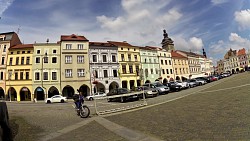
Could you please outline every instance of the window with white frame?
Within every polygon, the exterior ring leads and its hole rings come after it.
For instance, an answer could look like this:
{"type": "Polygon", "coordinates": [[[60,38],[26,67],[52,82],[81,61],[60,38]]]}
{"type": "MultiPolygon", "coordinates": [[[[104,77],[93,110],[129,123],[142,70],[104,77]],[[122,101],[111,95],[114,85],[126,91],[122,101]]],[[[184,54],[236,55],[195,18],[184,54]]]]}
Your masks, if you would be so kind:
{"type": "Polygon", "coordinates": [[[35,72],[35,80],[40,80],[40,73],[39,72],[35,72]]]}
{"type": "Polygon", "coordinates": [[[72,63],[72,56],[65,56],[65,63],[67,64],[72,63]]]}
{"type": "Polygon", "coordinates": [[[3,74],[5,73],[1,72],[0,75],[0,80],[3,80],[4,75],[3,74]]]}
{"type": "Polygon", "coordinates": [[[84,49],[84,45],[82,44],[78,44],[77,47],[78,45],[78,50],[83,50],[84,49]]]}
{"type": "Polygon", "coordinates": [[[72,77],[72,69],[65,69],[65,77],[67,78],[72,77]]]}
{"type": "Polygon", "coordinates": [[[4,52],[6,52],[6,45],[4,45],[3,53],[4,52]]]}
{"type": "Polygon", "coordinates": [[[67,50],[71,50],[72,48],[72,44],[66,44],[66,48],[67,50]]]}
{"type": "Polygon", "coordinates": [[[82,56],[77,56],[77,63],[84,63],[84,55],[80,55],[82,56]]]}
{"type": "MultiPolygon", "coordinates": [[[[36,57],[36,63],[40,63],[40,57],[36,57]]],[[[16,66],[18,63],[18,61],[16,61],[16,66]]],[[[19,58],[18,59],[19,61],[19,58]]]]}
{"type": "Polygon", "coordinates": [[[77,70],[78,76],[79,77],[84,77],[85,75],[85,70],[83,69],[79,69],[77,70]]]}
{"type": "Polygon", "coordinates": [[[93,62],[97,62],[97,55],[92,55],[92,58],[93,62]]]}
{"type": "Polygon", "coordinates": [[[112,62],[116,62],[116,56],[114,55],[112,55],[112,62]]]}
{"type": "Polygon", "coordinates": [[[43,80],[48,80],[48,72],[43,72],[43,80]]]}
{"type": "Polygon", "coordinates": [[[102,71],[104,72],[104,78],[107,78],[108,76],[108,71],[106,70],[102,71]]]}
{"type": "Polygon", "coordinates": [[[107,55],[102,55],[103,59],[103,62],[107,62],[107,55]]]}
{"type": "Polygon", "coordinates": [[[52,72],[52,80],[57,80],[57,72],[52,72]]]}

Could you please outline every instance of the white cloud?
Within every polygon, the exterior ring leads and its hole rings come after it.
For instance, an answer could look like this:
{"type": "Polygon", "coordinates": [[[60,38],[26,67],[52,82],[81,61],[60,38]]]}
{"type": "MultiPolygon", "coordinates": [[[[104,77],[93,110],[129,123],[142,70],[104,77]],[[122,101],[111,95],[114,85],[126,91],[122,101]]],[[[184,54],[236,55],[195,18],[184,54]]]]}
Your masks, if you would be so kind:
{"type": "Polygon", "coordinates": [[[173,38],[175,42],[175,48],[178,50],[190,51],[201,54],[202,49],[204,45],[202,40],[201,38],[193,37],[192,37],[187,40],[185,39],[181,36],[177,36],[173,37],[173,38]]]}
{"type": "Polygon", "coordinates": [[[211,0],[211,1],[213,5],[217,5],[222,4],[228,2],[228,0],[211,0]]]}
{"type": "Polygon", "coordinates": [[[247,10],[236,11],[234,15],[235,17],[235,21],[239,23],[240,27],[240,29],[247,29],[249,28],[250,30],[250,9],[245,9],[247,10]]]}
{"type": "Polygon", "coordinates": [[[14,0],[0,0],[0,17],[2,15],[4,11],[8,9],[9,5],[10,7],[11,5],[12,4],[14,0]]]}
{"type": "Polygon", "coordinates": [[[163,10],[162,8],[169,4],[170,0],[122,0],[121,3],[122,9],[125,12],[119,16],[115,17],[111,17],[106,15],[97,16],[96,18],[98,23],[99,23],[101,28],[107,32],[113,33],[113,37],[119,35],[122,40],[126,40],[129,42],[135,42],[139,45],[145,44],[145,43],[145,39],[150,39],[146,41],[147,43],[152,41],[161,43],[160,42],[163,37],[160,33],[162,29],[166,29],[167,31],[178,22],[181,18],[183,14],[179,12],[178,8],[174,7],[167,10],[163,10]]]}

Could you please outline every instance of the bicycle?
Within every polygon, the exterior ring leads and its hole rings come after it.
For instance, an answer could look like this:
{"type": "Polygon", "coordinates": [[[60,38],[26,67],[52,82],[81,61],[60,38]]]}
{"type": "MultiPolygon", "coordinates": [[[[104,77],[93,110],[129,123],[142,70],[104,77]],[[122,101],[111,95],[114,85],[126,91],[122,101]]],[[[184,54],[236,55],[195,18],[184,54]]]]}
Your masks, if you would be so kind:
{"type": "Polygon", "coordinates": [[[90,113],[90,110],[88,106],[87,105],[83,105],[83,103],[82,103],[79,109],[75,106],[72,105],[75,109],[77,113],[77,115],[81,117],[81,118],[85,118],[89,117],[90,113]]]}

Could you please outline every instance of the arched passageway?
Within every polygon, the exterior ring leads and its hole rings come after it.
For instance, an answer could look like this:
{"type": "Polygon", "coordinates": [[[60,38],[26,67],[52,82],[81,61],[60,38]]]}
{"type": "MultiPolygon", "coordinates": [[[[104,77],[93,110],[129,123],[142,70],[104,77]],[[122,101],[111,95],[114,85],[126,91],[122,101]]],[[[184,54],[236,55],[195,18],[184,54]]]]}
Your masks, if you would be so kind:
{"type": "Polygon", "coordinates": [[[74,87],[72,87],[68,85],[64,87],[62,93],[62,95],[68,98],[72,98],[75,93],[75,90],[72,88],[74,87]]]}
{"type": "Polygon", "coordinates": [[[119,88],[119,86],[117,82],[113,81],[114,82],[110,83],[109,87],[109,91],[113,90],[111,89],[119,88]]]}
{"type": "Polygon", "coordinates": [[[10,87],[8,91],[8,96],[7,94],[8,100],[15,101],[17,100],[17,94],[16,90],[12,87],[10,87]],[[10,97],[11,97],[11,98],[10,99],[10,97]]]}
{"type": "Polygon", "coordinates": [[[49,88],[48,92],[48,96],[49,98],[55,95],[59,95],[59,93],[58,89],[54,86],[53,86],[49,88]]]}
{"type": "Polygon", "coordinates": [[[5,99],[5,94],[3,88],[0,87],[0,99],[5,99]]]}
{"type": "Polygon", "coordinates": [[[78,89],[80,93],[81,91],[85,97],[90,95],[90,89],[87,85],[84,84],[78,89]]]}
{"type": "Polygon", "coordinates": [[[43,88],[39,87],[37,87],[34,92],[34,98],[36,98],[36,100],[44,100],[45,99],[44,92],[43,88]]]}
{"type": "Polygon", "coordinates": [[[22,87],[24,88],[21,88],[20,93],[20,101],[31,101],[31,94],[30,90],[26,87],[22,87]]]}

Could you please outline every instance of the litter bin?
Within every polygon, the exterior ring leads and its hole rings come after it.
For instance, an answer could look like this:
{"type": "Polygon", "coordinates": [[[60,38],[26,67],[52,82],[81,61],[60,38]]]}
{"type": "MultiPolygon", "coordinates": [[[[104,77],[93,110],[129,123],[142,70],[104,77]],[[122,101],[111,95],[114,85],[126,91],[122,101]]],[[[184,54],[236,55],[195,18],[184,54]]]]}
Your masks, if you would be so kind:
{"type": "Polygon", "coordinates": [[[1,129],[0,133],[0,137],[2,141],[13,141],[13,139],[11,129],[9,123],[9,119],[7,106],[5,102],[0,102],[0,131],[1,129]]]}

